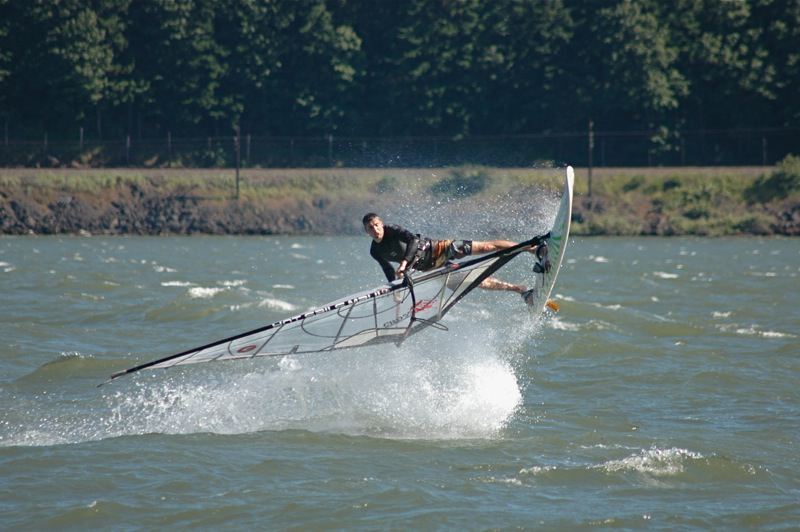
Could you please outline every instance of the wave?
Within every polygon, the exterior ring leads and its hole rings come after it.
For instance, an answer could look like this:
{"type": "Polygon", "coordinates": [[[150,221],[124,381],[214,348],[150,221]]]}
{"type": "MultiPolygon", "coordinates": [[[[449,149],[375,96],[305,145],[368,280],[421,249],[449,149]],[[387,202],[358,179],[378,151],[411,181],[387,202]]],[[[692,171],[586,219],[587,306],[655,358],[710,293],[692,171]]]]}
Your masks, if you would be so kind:
{"type": "Polygon", "coordinates": [[[278,299],[272,298],[266,298],[258,303],[258,307],[263,308],[265,307],[273,310],[291,312],[297,309],[296,305],[289,302],[278,299]]]}
{"type": "Polygon", "coordinates": [[[701,454],[683,449],[677,448],[661,449],[654,447],[619,460],[611,460],[595,467],[610,473],[619,472],[634,472],[657,476],[672,476],[684,472],[687,462],[704,458],[701,454]]]}
{"type": "Polygon", "coordinates": [[[226,288],[220,287],[193,287],[189,289],[188,293],[191,298],[201,298],[205,299],[214,297],[217,294],[226,290],[226,288]]]}
{"type": "Polygon", "coordinates": [[[402,348],[372,348],[326,354],[203,365],[145,372],[96,390],[94,386],[120,367],[120,361],[106,361],[78,354],[66,354],[21,379],[13,392],[22,398],[0,426],[0,445],[39,446],[65,444],[152,433],[173,434],[213,433],[236,434],[263,431],[303,430],[394,439],[421,439],[430,440],[498,437],[522,402],[522,395],[513,366],[490,346],[452,338],[431,352],[429,341],[414,342],[413,336],[402,348]]]}
{"type": "MultiPolygon", "coordinates": [[[[768,477],[770,472],[763,467],[716,454],[707,455],[684,448],[651,446],[626,455],[620,458],[603,459],[600,455],[598,461],[568,457],[561,462],[554,464],[531,465],[518,470],[514,477],[527,484],[536,479],[544,478],[559,483],[568,482],[594,483],[607,486],[610,479],[616,479],[626,486],[631,482],[641,482],[649,485],[653,481],[669,482],[671,478],[681,482],[695,482],[703,485],[717,480],[729,482],[748,482],[759,476],[768,477]]],[[[615,454],[620,450],[615,447],[598,446],[591,450],[594,455],[615,454]]]]}

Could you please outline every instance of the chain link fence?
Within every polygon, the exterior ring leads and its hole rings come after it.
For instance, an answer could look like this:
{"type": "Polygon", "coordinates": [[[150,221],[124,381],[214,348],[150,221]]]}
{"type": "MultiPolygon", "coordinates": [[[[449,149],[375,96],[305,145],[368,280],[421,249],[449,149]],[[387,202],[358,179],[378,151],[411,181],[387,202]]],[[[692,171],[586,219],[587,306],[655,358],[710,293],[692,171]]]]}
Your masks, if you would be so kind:
{"type": "Polygon", "coordinates": [[[161,138],[135,139],[129,136],[114,140],[84,140],[82,132],[73,140],[49,140],[45,133],[40,140],[12,140],[6,136],[0,144],[0,166],[45,167],[181,167],[189,168],[240,167],[278,168],[289,167],[432,167],[470,165],[501,167],[523,167],[552,162],[592,167],[663,166],[765,166],[774,164],[790,153],[800,154],[800,128],[685,131],[666,135],[651,131],[591,131],[506,136],[444,137],[400,137],[382,138],[325,136],[321,137],[292,137],[254,136],[249,134],[196,138],[174,138],[168,133],[161,138]]]}

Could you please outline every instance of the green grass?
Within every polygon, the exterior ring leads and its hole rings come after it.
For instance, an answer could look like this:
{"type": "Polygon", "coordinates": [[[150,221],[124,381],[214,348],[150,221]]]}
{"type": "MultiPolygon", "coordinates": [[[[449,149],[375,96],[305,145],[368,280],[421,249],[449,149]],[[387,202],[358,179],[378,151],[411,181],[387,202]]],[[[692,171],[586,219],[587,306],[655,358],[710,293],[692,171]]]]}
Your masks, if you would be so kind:
{"type": "MultiPolygon", "coordinates": [[[[716,235],[747,233],[767,234],[780,206],[800,203],[800,158],[790,156],[775,168],[595,168],[592,177],[592,197],[588,196],[588,173],[586,169],[576,169],[574,230],[576,234],[634,235],[639,234],[683,234],[716,235]]],[[[393,198],[408,200],[424,195],[435,198],[466,198],[477,208],[505,195],[525,193],[535,196],[545,190],[560,190],[564,172],[550,168],[532,169],[519,168],[507,169],[468,166],[453,168],[417,169],[245,169],[241,171],[240,200],[275,205],[335,205],[341,202],[360,202],[366,204],[393,198]]],[[[232,201],[235,191],[235,172],[230,169],[0,169],[0,191],[21,192],[45,205],[59,195],[70,194],[110,201],[115,194],[128,193],[134,188],[144,194],[165,197],[186,196],[215,201],[232,201]]]]}

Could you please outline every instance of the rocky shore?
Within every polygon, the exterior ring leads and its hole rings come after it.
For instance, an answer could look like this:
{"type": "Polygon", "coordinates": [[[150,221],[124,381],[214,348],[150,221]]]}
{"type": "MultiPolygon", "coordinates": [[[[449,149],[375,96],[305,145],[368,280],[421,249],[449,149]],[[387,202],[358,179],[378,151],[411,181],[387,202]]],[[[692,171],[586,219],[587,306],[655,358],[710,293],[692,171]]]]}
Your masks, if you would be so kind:
{"type": "MultiPolygon", "coordinates": [[[[413,203],[417,197],[455,193],[473,195],[475,208],[498,208],[488,198],[501,193],[493,182],[495,170],[479,169],[440,175],[426,171],[425,180],[414,177],[413,171],[347,170],[332,171],[272,170],[252,173],[237,200],[230,171],[207,171],[145,172],[128,170],[37,172],[26,169],[4,169],[0,174],[0,234],[77,234],[148,235],[234,234],[241,235],[300,234],[359,234],[358,222],[366,205],[382,208],[400,198],[413,203]]],[[[740,175],[733,171],[680,179],[663,175],[648,175],[628,170],[606,175],[598,174],[594,194],[589,198],[584,185],[577,185],[573,218],[575,234],[600,235],[800,235],[800,198],[794,193],[754,201],[756,184],[770,175],[751,170],[740,175]]],[[[507,188],[521,185],[504,174],[502,181],[507,188]]],[[[583,183],[583,175],[578,171],[578,183],[583,183]]]]}

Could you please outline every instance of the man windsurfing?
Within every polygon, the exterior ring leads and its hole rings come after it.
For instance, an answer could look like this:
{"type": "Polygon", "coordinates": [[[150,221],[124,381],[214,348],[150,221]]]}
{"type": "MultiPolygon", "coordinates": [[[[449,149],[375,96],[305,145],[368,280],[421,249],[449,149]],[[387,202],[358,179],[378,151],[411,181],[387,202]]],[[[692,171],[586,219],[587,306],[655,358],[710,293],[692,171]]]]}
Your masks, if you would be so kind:
{"type": "MultiPolygon", "coordinates": [[[[361,220],[366,232],[372,239],[370,255],[379,263],[389,283],[404,276],[407,270],[427,271],[442,266],[446,261],[474,254],[478,255],[509,248],[518,244],[507,240],[478,241],[468,240],[435,240],[420,236],[396,224],[385,224],[377,214],[369,212],[361,220]],[[391,263],[398,263],[397,269],[391,263]]],[[[526,286],[509,283],[489,276],[478,286],[483,289],[512,291],[520,294],[525,302],[530,305],[533,301],[533,290],[529,290],[526,286]]],[[[527,250],[532,253],[541,253],[546,245],[534,246],[527,250]]]]}

